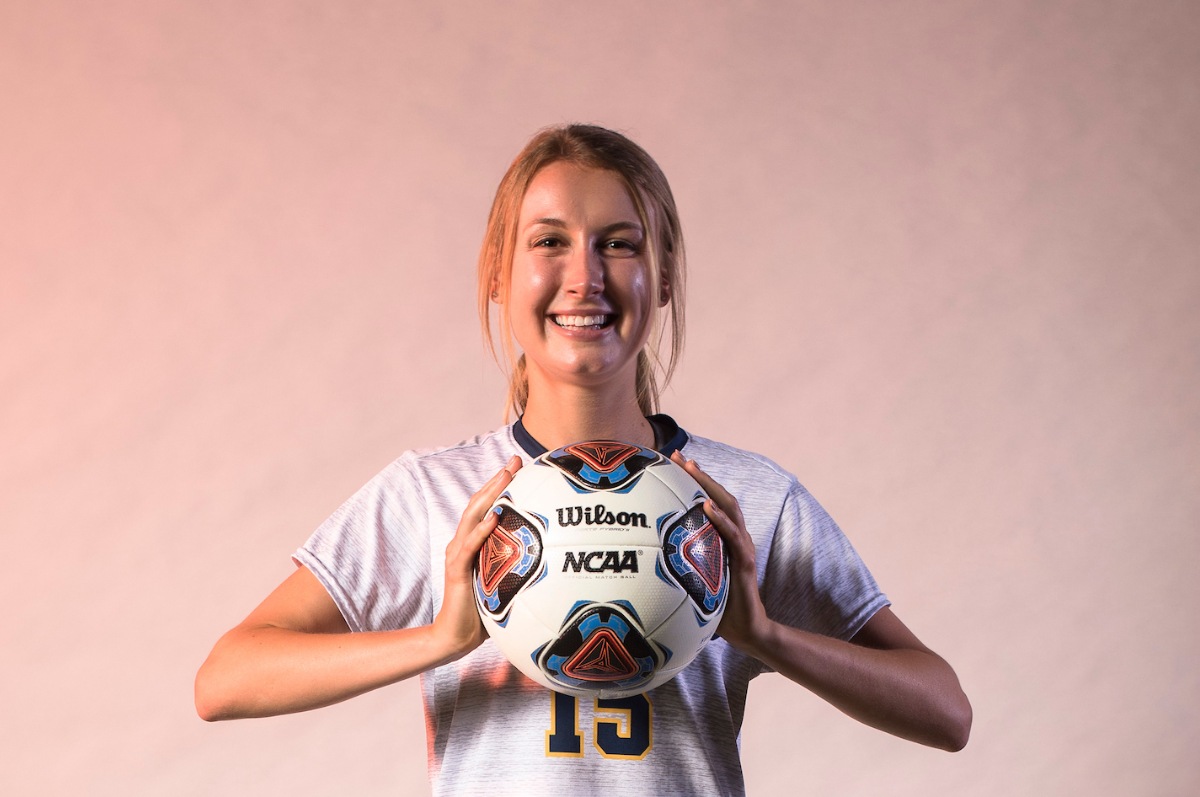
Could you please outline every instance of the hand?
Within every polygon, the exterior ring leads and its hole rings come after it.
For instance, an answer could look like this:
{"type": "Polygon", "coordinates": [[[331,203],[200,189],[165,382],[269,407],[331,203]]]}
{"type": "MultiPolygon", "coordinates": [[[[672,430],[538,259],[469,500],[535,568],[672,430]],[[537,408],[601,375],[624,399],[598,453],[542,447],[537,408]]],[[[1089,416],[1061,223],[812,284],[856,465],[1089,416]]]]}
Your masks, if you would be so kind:
{"type": "Polygon", "coordinates": [[[671,458],[691,475],[711,498],[704,503],[704,512],[718,531],[729,552],[731,580],[727,605],[717,632],[728,642],[793,681],[804,686],[857,720],[902,737],[950,750],[960,749],[967,743],[973,712],[952,668],[920,642],[887,607],[878,611],[849,643],[774,622],[767,615],[757,584],[754,546],[736,498],[691,461],[685,461],[677,451],[671,458]]]}
{"type": "Polygon", "coordinates": [[[748,531],[737,499],[699,467],[694,460],[687,460],[677,451],[670,458],[696,480],[709,497],[704,503],[705,514],[721,536],[730,560],[730,584],[726,607],[717,634],[736,647],[752,653],[756,640],[763,640],[770,623],[758,587],[757,579],[755,546],[748,531]]]}
{"type": "Polygon", "coordinates": [[[462,515],[455,534],[446,549],[444,598],[442,607],[433,623],[435,637],[459,658],[477,647],[487,638],[475,604],[473,589],[473,568],[483,544],[496,527],[498,515],[490,508],[523,464],[520,457],[514,455],[502,470],[493,476],[470,500],[462,515]]]}

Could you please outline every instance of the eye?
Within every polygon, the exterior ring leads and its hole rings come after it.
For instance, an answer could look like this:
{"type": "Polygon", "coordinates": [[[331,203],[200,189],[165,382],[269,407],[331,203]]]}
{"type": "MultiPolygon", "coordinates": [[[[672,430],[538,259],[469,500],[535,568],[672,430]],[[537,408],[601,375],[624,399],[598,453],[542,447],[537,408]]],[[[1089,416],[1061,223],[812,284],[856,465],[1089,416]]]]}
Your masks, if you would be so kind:
{"type": "Polygon", "coordinates": [[[556,236],[542,236],[534,240],[532,246],[535,248],[556,248],[562,246],[563,244],[562,240],[556,236]]]}
{"type": "Polygon", "coordinates": [[[608,254],[623,256],[630,256],[638,254],[640,250],[639,244],[629,240],[621,238],[613,238],[605,241],[602,245],[603,250],[608,254]]]}

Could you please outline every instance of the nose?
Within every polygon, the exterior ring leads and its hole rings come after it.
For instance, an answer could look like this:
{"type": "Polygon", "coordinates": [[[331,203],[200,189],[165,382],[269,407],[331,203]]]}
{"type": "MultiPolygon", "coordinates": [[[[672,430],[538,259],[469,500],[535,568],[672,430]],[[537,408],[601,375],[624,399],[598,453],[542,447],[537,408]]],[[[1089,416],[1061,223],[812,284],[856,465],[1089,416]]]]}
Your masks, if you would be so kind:
{"type": "Polygon", "coordinates": [[[593,251],[589,248],[579,247],[574,250],[564,265],[563,288],[571,296],[583,298],[599,295],[604,292],[604,264],[603,259],[598,252],[593,251]]]}

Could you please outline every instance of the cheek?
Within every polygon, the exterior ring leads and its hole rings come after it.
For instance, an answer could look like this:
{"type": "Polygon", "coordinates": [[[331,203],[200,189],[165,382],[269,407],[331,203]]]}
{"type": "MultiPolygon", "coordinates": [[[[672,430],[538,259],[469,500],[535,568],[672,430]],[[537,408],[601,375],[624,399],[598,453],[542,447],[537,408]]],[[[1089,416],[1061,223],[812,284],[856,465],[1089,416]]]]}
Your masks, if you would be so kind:
{"type": "Polygon", "coordinates": [[[543,267],[539,268],[540,264],[517,261],[513,265],[510,284],[510,297],[513,305],[512,310],[516,312],[522,312],[547,301],[546,296],[550,289],[550,281],[547,269],[543,267]]]}
{"type": "Polygon", "coordinates": [[[628,282],[623,289],[627,299],[627,304],[631,311],[637,311],[643,316],[649,315],[652,311],[651,293],[649,289],[649,278],[644,268],[630,275],[628,282]]]}

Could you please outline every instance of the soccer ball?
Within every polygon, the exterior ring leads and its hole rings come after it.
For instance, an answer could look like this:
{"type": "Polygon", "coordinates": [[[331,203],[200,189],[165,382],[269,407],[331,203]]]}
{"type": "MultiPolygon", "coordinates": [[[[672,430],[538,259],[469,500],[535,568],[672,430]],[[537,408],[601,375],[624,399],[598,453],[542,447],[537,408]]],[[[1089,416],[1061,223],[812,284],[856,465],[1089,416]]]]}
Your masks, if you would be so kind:
{"type": "Polygon", "coordinates": [[[499,508],[499,523],[480,551],[474,575],[475,598],[484,624],[495,644],[522,673],[550,689],[579,696],[614,698],[640,693],[666,682],[691,662],[711,638],[724,611],[729,579],[728,560],[720,537],[703,512],[704,493],[695,480],[676,464],[653,450],[621,442],[593,441],[571,445],[545,454],[519,471],[494,505],[499,508]]]}

